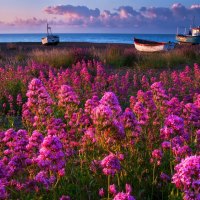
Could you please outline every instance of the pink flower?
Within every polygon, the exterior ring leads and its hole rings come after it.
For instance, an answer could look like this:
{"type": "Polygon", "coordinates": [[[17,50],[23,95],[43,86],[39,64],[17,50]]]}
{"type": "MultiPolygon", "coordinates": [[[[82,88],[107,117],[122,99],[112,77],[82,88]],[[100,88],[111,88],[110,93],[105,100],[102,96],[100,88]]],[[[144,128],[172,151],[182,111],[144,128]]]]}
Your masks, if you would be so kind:
{"type": "Polygon", "coordinates": [[[91,115],[94,124],[98,126],[103,128],[111,125],[112,121],[112,112],[110,108],[110,107],[100,104],[100,105],[93,109],[92,113],[92,117],[91,115]]]}
{"type": "Polygon", "coordinates": [[[73,90],[72,87],[71,87],[67,85],[62,85],[59,91],[58,97],[59,101],[58,102],[58,106],[60,106],[65,108],[67,105],[68,104],[73,104],[78,105],[80,103],[79,99],[77,95],[73,90]]]}
{"type": "Polygon", "coordinates": [[[138,137],[140,135],[141,131],[141,127],[134,114],[130,108],[126,108],[125,112],[120,116],[120,120],[124,126],[125,130],[131,130],[132,134],[132,137],[138,137]]]}
{"type": "Polygon", "coordinates": [[[117,192],[115,184],[113,184],[109,186],[109,192],[114,195],[117,193],[117,192]]]}
{"type": "Polygon", "coordinates": [[[147,115],[147,110],[141,102],[136,102],[135,106],[134,106],[133,110],[137,117],[140,124],[141,125],[147,125],[149,118],[148,113],[147,115]]]}
{"type": "Polygon", "coordinates": [[[100,188],[99,191],[99,196],[102,197],[105,195],[104,189],[102,188],[100,188]]]}
{"type": "Polygon", "coordinates": [[[135,200],[135,198],[129,194],[128,193],[120,192],[117,194],[116,195],[113,200],[135,200]]]}
{"type": "Polygon", "coordinates": [[[118,100],[116,96],[113,92],[107,92],[103,94],[105,95],[101,98],[100,103],[101,104],[105,106],[107,106],[111,109],[112,113],[113,116],[117,116],[121,114],[122,110],[119,104],[118,100]]]}
{"type": "Polygon", "coordinates": [[[93,109],[99,105],[99,101],[98,96],[93,96],[92,98],[87,100],[85,104],[85,112],[89,114],[91,114],[93,109]]]}
{"type": "Polygon", "coordinates": [[[152,158],[157,162],[157,165],[160,165],[163,155],[162,151],[158,149],[154,149],[156,150],[153,150],[152,154],[152,158]]]}
{"type": "Polygon", "coordinates": [[[101,165],[103,169],[103,173],[108,176],[108,175],[112,175],[113,176],[119,171],[120,171],[121,168],[119,160],[114,154],[110,153],[109,155],[104,158],[101,162],[101,165]]]}
{"type": "Polygon", "coordinates": [[[36,161],[40,168],[46,171],[51,171],[55,173],[57,173],[64,169],[66,161],[65,160],[65,156],[62,150],[62,144],[57,136],[50,136],[50,135],[45,137],[41,145],[41,149],[40,147],[38,158],[37,156],[36,161]]]}
{"type": "Polygon", "coordinates": [[[126,183],[125,187],[126,191],[127,194],[131,194],[132,190],[132,189],[131,185],[126,183]]]}
{"type": "Polygon", "coordinates": [[[68,196],[64,195],[63,194],[59,200],[69,200],[72,199],[68,196]]]}
{"type": "Polygon", "coordinates": [[[187,200],[196,200],[199,198],[200,190],[200,156],[195,155],[193,156],[187,157],[183,160],[182,160],[180,164],[176,165],[175,168],[176,173],[173,175],[172,179],[172,183],[174,183],[175,184],[177,188],[182,190],[184,194],[184,199],[187,200]]]}

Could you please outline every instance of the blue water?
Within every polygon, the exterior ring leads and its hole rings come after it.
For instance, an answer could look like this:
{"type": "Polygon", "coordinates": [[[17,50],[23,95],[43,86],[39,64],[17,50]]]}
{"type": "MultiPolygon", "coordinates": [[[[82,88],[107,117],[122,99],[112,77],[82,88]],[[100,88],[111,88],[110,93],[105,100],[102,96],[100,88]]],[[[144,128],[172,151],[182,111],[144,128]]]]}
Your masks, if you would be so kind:
{"type": "MultiPolygon", "coordinates": [[[[169,42],[167,41],[175,42],[175,34],[91,34],[93,33],[87,34],[71,34],[73,33],[68,34],[60,33],[61,34],[56,34],[60,36],[60,41],[63,42],[82,42],[103,43],[117,43],[132,44],[133,42],[133,38],[135,37],[137,38],[150,40],[162,42],[169,42]]],[[[45,36],[45,34],[0,34],[0,42],[41,42],[41,38],[45,36]]]]}

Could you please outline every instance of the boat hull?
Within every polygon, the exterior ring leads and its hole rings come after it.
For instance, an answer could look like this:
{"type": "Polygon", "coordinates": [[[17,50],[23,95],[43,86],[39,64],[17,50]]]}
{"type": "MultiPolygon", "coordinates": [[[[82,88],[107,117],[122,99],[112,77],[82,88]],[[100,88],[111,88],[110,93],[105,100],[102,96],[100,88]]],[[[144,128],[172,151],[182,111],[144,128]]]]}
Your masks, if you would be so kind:
{"type": "Polygon", "coordinates": [[[200,36],[185,35],[176,35],[176,40],[180,43],[185,43],[196,44],[200,44],[200,36]]]}
{"type": "Polygon", "coordinates": [[[59,37],[55,36],[49,36],[51,37],[48,36],[43,38],[42,39],[42,44],[45,45],[57,45],[59,42],[59,37]]]}
{"type": "Polygon", "coordinates": [[[134,43],[135,47],[138,51],[145,52],[152,52],[167,51],[173,49],[175,47],[175,43],[171,43],[159,42],[150,41],[138,39],[134,39],[134,43]]]}

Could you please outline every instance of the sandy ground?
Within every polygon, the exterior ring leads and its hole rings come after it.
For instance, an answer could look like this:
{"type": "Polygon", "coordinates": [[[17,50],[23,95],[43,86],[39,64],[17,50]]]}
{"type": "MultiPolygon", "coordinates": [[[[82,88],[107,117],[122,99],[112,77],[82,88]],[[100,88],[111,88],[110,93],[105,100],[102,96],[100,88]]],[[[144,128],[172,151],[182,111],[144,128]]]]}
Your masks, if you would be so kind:
{"type": "Polygon", "coordinates": [[[18,42],[20,43],[0,43],[0,52],[2,52],[2,53],[6,51],[11,53],[15,53],[20,51],[26,53],[26,52],[31,51],[35,49],[45,50],[46,49],[58,49],[79,48],[90,48],[103,49],[109,47],[111,47],[130,48],[135,46],[132,44],[120,44],[102,43],[96,43],[78,42],[62,42],[55,46],[44,46],[40,43],[22,42],[18,42]]]}

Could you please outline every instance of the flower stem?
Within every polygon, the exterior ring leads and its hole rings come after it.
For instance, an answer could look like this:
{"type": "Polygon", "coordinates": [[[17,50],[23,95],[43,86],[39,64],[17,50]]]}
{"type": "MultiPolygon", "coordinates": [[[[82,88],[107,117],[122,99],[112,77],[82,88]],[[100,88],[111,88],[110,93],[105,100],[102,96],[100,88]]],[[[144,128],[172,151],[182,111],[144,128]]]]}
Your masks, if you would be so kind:
{"type": "Polygon", "coordinates": [[[109,189],[110,185],[110,174],[108,177],[108,200],[110,199],[109,189]]]}

